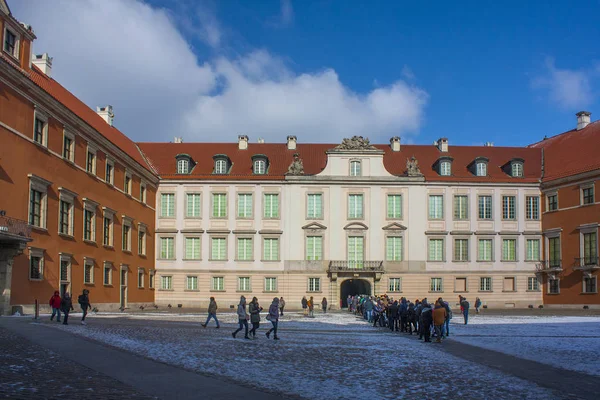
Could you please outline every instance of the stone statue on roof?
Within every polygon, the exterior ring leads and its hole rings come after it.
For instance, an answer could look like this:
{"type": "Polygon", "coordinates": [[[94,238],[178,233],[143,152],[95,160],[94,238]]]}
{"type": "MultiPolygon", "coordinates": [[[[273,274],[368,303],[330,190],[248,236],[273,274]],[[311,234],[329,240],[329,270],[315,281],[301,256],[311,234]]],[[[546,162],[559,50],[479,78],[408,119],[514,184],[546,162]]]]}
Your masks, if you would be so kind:
{"type": "Polygon", "coordinates": [[[286,175],[304,175],[303,161],[300,157],[299,153],[294,153],[292,162],[289,166],[286,175]]]}
{"type": "Polygon", "coordinates": [[[364,138],[361,136],[354,136],[351,138],[344,138],[341,144],[335,147],[335,149],[344,150],[376,150],[376,148],[370,144],[369,138],[364,138]]]}
{"type": "Polygon", "coordinates": [[[409,159],[407,157],[406,170],[407,176],[421,176],[423,175],[420,170],[417,159],[413,156],[409,159]]]}

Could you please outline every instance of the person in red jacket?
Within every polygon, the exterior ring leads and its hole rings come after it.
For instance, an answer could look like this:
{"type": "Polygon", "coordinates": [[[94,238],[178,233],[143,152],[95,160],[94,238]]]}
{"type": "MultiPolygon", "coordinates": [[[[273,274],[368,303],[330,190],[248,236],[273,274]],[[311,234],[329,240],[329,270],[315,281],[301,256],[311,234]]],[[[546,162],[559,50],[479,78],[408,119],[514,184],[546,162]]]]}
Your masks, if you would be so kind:
{"type": "Polygon", "coordinates": [[[55,291],[49,302],[50,307],[51,306],[52,310],[51,321],[53,320],[55,315],[57,315],[57,322],[61,322],[61,309],[60,311],[61,303],[61,298],[59,292],[60,291],[55,291]]]}

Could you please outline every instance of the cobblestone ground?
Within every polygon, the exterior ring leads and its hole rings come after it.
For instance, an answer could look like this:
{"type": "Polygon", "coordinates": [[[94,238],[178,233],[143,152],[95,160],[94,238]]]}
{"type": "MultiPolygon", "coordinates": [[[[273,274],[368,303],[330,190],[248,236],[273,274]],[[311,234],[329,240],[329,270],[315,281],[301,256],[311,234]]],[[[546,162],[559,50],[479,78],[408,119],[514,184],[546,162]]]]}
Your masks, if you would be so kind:
{"type": "Polygon", "coordinates": [[[561,394],[481,365],[455,357],[445,352],[440,344],[420,342],[411,337],[372,327],[346,313],[319,315],[314,319],[307,319],[295,314],[287,314],[280,326],[280,341],[276,342],[265,337],[265,331],[270,325],[264,319],[256,340],[243,340],[243,332],[234,340],[231,335],[236,317],[230,314],[218,316],[222,321],[221,329],[201,328],[199,323],[204,316],[152,316],[144,315],[91,317],[87,326],[61,326],[47,324],[55,331],[63,330],[156,360],[211,376],[216,376],[259,388],[310,399],[339,399],[360,398],[383,399],[458,399],[562,399],[561,394]]]}
{"type": "MultiPolygon", "coordinates": [[[[34,344],[3,328],[0,328],[0,398],[19,400],[46,399],[119,399],[149,400],[154,398],[138,392],[122,383],[78,364],[62,360],[60,355],[34,344]]],[[[48,334],[58,333],[48,329],[48,334]]],[[[62,340],[69,340],[64,336],[62,340]]]]}

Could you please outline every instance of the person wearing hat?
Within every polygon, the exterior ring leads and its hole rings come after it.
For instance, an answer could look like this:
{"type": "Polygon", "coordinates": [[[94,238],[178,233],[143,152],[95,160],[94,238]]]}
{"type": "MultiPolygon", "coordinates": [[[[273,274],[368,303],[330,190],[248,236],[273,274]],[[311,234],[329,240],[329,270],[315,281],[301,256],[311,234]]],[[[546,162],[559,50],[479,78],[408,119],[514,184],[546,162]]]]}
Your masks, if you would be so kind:
{"type": "Polygon", "coordinates": [[[87,317],[87,312],[91,307],[90,301],[89,298],[89,290],[85,289],[83,289],[83,291],[81,295],[79,295],[78,299],[78,303],[79,303],[83,312],[83,317],[82,315],[81,323],[82,325],[86,325],[85,321],[86,315],[87,317]]]}
{"type": "Polygon", "coordinates": [[[57,322],[61,323],[61,299],[59,291],[55,291],[49,302],[50,307],[51,306],[52,310],[52,314],[50,319],[51,321],[53,320],[55,315],[57,315],[57,322]]]}

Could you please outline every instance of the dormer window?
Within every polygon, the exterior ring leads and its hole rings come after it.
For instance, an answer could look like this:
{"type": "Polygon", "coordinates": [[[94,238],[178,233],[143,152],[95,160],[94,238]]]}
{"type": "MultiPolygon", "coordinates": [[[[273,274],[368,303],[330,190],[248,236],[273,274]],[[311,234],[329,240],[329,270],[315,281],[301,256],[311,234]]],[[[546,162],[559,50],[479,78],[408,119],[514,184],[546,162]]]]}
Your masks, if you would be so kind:
{"type": "Polygon", "coordinates": [[[510,161],[511,175],[513,177],[523,177],[524,173],[524,167],[523,169],[524,160],[522,159],[514,159],[510,161]]]}
{"type": "Polygon", "coordinates": [[[354,161],[350,161],[350,176],[361,176],[361,162],[357,160],[352,160],[354,161]]]}
{"type": "Polygon", "coordinates": [[[266,174],[267,170],[268,160],[266,156],[261,154],[257,155],[252,156],[253,166],[253,173],[257,175],[259,175],[266,174]]]}
{"type": "Polygon", "coordinates": [[[487,173],[488,159],[484,157],[479,157],[475,159],[474,164],[474,172],[476,176],[483,177],[487,176],[487,173]]]}
{"type": "Polygon", "coordinates": [[[450,157],[444,156],[446,157],[441,157],[438,161],[438,171],[439,175],[444,176],[451,176],[452,172],[452,163],[453,159],[450,157]]]}
{"type": "Polygon", "coordinates": [[[227,174],[229,170],[230,166],[230,164],[228,156],[223,154],[218,154],[214,156],[213,155],[214,162],[215,160],[214,170],[214,174],[218,174],[220,175],[227,174]]]}
{"type": "Polygon", "coordinates": [[[4,37],[3,48],[5,52],[18,59],[18,42],[16,33],[7,27],[4,30],[4,37]]]}
{"type": "Polygon", "coordinates": [[[192,162],[191,157],[187,154],[179,154],[176,156],[177,164],[177,174],[189,174],[191,171],[192,162]]]}

